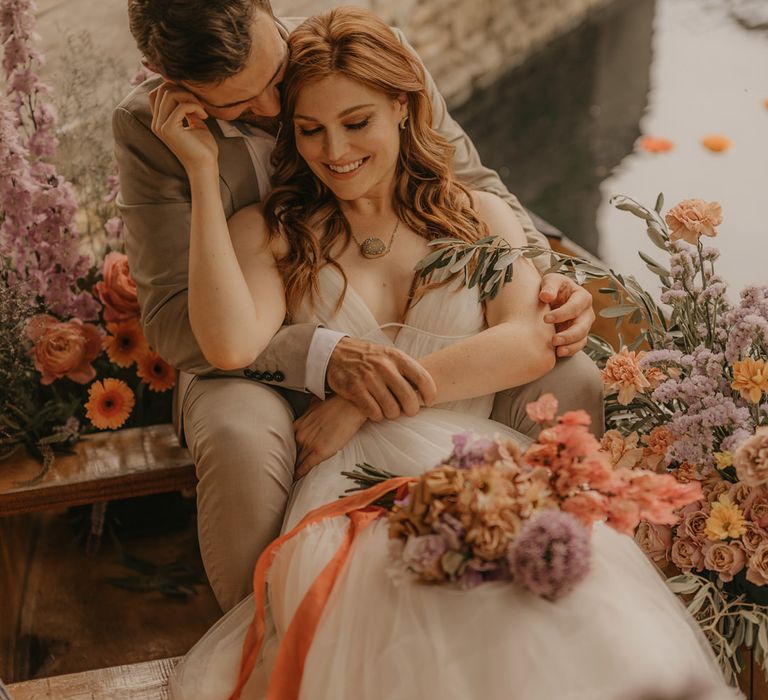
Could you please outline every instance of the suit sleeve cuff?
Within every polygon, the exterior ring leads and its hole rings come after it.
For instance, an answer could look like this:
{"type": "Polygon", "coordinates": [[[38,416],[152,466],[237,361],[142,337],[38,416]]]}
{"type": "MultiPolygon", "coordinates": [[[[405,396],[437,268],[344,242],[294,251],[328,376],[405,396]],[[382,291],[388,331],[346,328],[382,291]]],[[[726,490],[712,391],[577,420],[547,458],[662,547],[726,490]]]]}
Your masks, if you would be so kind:
{"type": "Polygon", "coordinates": [[[325,399],[326,373],[331,354],[340,340],[348,334],[320,327],[318,327],[313,336],[307,356],[305,373],[307,390],[322,400],[325,399]]]}

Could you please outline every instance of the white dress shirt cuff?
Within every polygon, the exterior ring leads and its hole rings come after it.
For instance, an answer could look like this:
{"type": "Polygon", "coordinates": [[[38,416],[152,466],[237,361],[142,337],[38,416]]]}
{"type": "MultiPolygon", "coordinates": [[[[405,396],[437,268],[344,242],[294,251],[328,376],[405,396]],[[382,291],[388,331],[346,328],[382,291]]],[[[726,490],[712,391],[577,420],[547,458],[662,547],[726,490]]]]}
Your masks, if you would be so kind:
{"type": "Polygon", "coordinates": [[[326,373],[328,364],[332,353],[339,341],[348,334],[321,327],[318,327],[313,336],[309,349],[306,362],[305,375],[306,389],[323,401],[325,397],[326,373]]]}

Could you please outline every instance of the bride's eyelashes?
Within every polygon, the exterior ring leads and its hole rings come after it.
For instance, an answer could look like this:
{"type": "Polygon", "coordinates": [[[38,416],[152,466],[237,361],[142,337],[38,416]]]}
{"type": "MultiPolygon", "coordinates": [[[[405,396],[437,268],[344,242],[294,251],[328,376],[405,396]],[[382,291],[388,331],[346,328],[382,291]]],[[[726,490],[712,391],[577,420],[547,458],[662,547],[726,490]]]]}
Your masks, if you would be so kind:
{"type": "MultiPolygon", "coordinates": [[[[356,131],[364,128],[370,123],[370,116],[360,121],[343,125],[349,130],[356,131]]],[[[299,126],[299,133],[303,136],[311,136],[320,132],[324,128],[320,126],[309,129],[299,126]]]]}

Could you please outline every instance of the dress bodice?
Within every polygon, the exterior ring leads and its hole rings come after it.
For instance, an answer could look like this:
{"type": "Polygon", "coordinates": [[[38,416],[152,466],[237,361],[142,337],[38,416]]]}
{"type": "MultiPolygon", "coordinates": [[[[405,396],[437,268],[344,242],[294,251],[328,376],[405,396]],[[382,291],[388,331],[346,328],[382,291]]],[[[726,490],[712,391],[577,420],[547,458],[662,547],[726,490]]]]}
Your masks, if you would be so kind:
{"type": "MultiPolygon", "coordinates": [[[[468,289],[460,277],[448,284],[430,289],[406,313],[403,324],[380,325],[365,302],[352,286],[348,284],[342,306],[336,311],[337,302],[345,284],[338,269],[326,264],[319,272],[319,293],[316,297],[314,308],[307,300],[295,316],[297,322],[317,322],[330,329],[346,333],[355,338],[395,347],[414,358],[420,358],[480,332],[487,327],[483,306],[479,300],[477,289],[468,289]],[[400,326],[394,341],[383,329],[392,325],[400,326]]],[[[441,404],[440,408],[487,417],[492,409],[493,394],[441,404]]]]}

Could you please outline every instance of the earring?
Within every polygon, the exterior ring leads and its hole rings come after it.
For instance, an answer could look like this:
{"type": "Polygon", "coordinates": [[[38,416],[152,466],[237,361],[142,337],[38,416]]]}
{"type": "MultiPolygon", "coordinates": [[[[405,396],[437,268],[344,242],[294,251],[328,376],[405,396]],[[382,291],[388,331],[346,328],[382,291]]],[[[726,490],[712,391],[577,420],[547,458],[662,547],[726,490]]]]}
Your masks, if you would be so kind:
{"type": "Polygon", "coordinates": [[[399,129],[401,130],[405,130],[406,126],[409,116],[407,113],[399,123],[399,129]]]}

